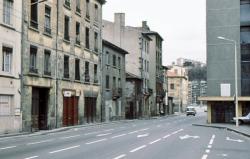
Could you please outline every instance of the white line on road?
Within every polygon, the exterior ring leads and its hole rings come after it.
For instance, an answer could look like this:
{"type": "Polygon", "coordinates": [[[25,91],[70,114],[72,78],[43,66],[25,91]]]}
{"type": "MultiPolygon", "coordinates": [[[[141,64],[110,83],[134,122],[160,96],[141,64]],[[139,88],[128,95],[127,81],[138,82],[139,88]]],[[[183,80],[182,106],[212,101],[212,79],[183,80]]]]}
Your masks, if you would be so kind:
{"type": "Polygon", "coordinates": [[[103,132],[107,132],[115,130],[113,129],[106,129],[108,130],[104,130],[103,132]]]}
{"type": "Polygon", "coordinates": [[[206,153],[210,153],[210,150],[208,149],[207,148],[206,153]]]}
{"type": "Polygon", "coordinates": [[[54,140],[52,139],[48,139],[50,140],[44,140],[36,142],[30,143],[25,144],[27,145],[33,145],[43,143],[49,142],[54,140]]]}
{"type": "Polygon", "coordinates": [[[111,137],[112,139],[120,137],[127,135],[128,134],[122,134],[120,135],[119,135],[111,137]]]}
{"type": "Polygon", "coordinates": [[[107,136],[107,135],[111,135],[113,133],[108,133],[104,134],[100,134],[96,136],[98,137],[107,136]]]}
{"type": "Polygon", "coordinates": [[[165,139],[171,136],[170,134],[167,135],[163,137],[165,139]]]}
{"type": "Polygon", "coordinates": [[[66,139],[78,137],[81,135],[74,135],[72,136],[62,137],[59,139],[66,139]]]}
{"type": "Polygon", "coordinates": [[[9,149],[17,147],[18,146],[8,146],[10,147],[6,147],[0,148],[0,150],[2,150],[9,149]]]}
{"type": "Polygon", "coordinates": [[[207,159],[208,155],[206,154],[202,156],[202,159],[207,159]]]}
{"type": "Polygon", "coordinates": [[[85,135],[90,135],[100,133],[98,132],[92,132],[88,133],[83,134],[85,135]]]}
{"type": "Polygon", "coordinates": [[[157,140],[151,142],[148,144],[153,144],[157,142],[161,141],[161,139],[157,139],[157,140]]]}
{"type": "Polygon", "coordinates": [[[214,134],[210,140],[209,145],[212,145],[214,141],[215,136],[214,134]]]}
{"type": "Polygon", "coordinates": [[[120,159],[125,157],[127,155],[123,154],[119,156],[114,158],[115,159],[120,159]]]}
{"type": "Polygon", "coordinates": [[[39,157],[40,156],[33,156],[25,158],[26,159],[31,159],[39,157]]]}
{"type": "Polygon", "coordinates": [[[138,131],[134,131],[132,132],[127,133],[130,134],[138,133],[138,131]]]}
{"type": "Polygon", "coordinates": [[[105,137],[104,139],[98,140],[91,142],[86,143],[87,145],[96,143],[101,142],[107,140],[105,137]]]}
{"type": "Polygon", "coordinates": [[[212,147],[212,145],[208,145],[208,148],[211,149],[212,147]]]}
{"type": "Polygon", "coordinates": [[[141,146],[130,151],[132,153],[142,149],[146,147],[146,145],[142,145],[144,146],[141,146]]]}
{"type": "Polygon", "coordinates": [[[50,152],[49,153],[51,154],[60,152],[72,149],[80,147],[80,145],[76,145],[78,146],[74,146],[62,149],[50,152]]]}

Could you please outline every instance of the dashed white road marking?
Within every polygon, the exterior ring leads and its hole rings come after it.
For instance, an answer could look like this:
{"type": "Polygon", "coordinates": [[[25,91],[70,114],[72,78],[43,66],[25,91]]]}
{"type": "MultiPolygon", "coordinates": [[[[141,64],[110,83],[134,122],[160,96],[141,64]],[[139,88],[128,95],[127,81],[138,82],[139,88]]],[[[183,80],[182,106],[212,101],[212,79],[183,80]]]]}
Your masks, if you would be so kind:
{"type": "Polygon", "coordinates": [[[161,139],[157,139],[157,140],[151,142],[148,144],[153,144],[157,142],[161,141],[161,139]]]}
{"type": "Polygon", "coordinates": [[[125,157],[127,155],[123,154],[119,156],[114,158],[115,159],[120,159],[125,157]]]}
{"type": "Polygon", "coordinates": [[[119,135],[111,137],[112,139],[120,137],[127,135],[128,134],[122,134],[120,135],[119,135]]]}
{"type": "Polygon", "coordinates": [[[206,153],[210,153],[210,150],[208,149],[207,148],[206,153]]]}
{"type": "Polygon", "coordinates": [[[163,137],[165,139],[171,136],[170,134],[167,135],[163,137]]]}
{"type": "Polygon", "coordinates": [[[206,154],[202,156],[202,159],[207,159],[208,155],[206,154]]]}
{"type": "Polygon", "coordinates": [[[105,133],[107,134],[102,134],[96,135],[99,137],[110,135],[113,133],[105,133]]]}
{"type": "Polygon", "coordinates": [[[106,129],[108,130],[104,130],[103,132],[107,132],[115,130],[113,129],[106,129]]]}
{"type": "Polygon", "coordinates": [[[91,142],[85,143],[88,145],[100,142],[108,140],[105,138],[103,139],[102,139],[91,142]]]}
{"type": "Polygon", "coordinates": [[[6,147],[0,148],[0,150],[2,150],[9,149],[17,147],[18,146],[8,146],[10,147],[6,147]]]}
{"type": "Polygon", "coordinates": [[[74,146],[62,149],[53,151],[52,152],[48,152],[51,154],[60,152],[72,149],[80,147],[80,145],[76,145],[78,146],[74,146]]]}
{"type": "Polygon", "coordinates": [[[92,132],[88,133],[83,134],[85,135],[90,135],[100,133],[98,132],[92,132]]]}
{"type": "Polygon", "coordinates": [[[66,139],[78,137],[81,135],[74,135],[72,136],[62,137],[59,139],[66,139]]]}
{"type": "Polygon", "coordinates": [[[211,149],[212,147],[212,145],[208,145],[208,148],[211,149]]]}
{"type": "Polygon", "coordinates": [[[140,138],[149,136],[149,133],[146,134],[138,135],[137,134],[137,138],[140,138]]]}
{"type": "Polygon", "coordinates": [[[130,151],[132,153],[142,149],[146,147],[146,145],[142,145],[144,146],[141,146],[130,151]]]}
{"type": "Polygon", "coordinates": [[[25,158],[26,159],[31,159],[39,157],[40,156],[33,156],[25,158]]]}
{"type": "Polygon", "coordinates": [[[44,140],[36,142],[30,143],[25,144],[27,145],[33,145],[43,143],[50,142],[54,140],[52,139],[48,139],[50,140],[44,140]]]}
{"type": "Polygon", "coordinates": [[[138,131],[134,131],[132,132],[127,133],[130,134],[138,133],[138,131]]]}

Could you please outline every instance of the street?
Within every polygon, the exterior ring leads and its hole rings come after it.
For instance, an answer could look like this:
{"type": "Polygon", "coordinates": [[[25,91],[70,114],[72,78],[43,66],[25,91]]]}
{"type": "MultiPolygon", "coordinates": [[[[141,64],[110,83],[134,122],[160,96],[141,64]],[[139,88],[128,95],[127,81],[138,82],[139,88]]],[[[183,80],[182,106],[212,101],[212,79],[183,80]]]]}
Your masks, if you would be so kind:
{"type": "Polygon", "coordinates": [[[220,129],[192,126],[192,123],[207,119],[204,113],[198,113],[196,117],[182,115],[178,116],[166,117],[148,120],[139,120],[117,123],[113,123],[88,127],[74,128],[70,130],[42,135],[32,135],[4,138],[0,138],[0,159],[7,159],[71,159],[120,159],[124,158],[131,159],[181,159],[185,158],[190,159],[237,159],[235,158],[244,159],[249,158],[250,154],[249,148],[250,146],[250,140],[235,133],[220,129]]]}

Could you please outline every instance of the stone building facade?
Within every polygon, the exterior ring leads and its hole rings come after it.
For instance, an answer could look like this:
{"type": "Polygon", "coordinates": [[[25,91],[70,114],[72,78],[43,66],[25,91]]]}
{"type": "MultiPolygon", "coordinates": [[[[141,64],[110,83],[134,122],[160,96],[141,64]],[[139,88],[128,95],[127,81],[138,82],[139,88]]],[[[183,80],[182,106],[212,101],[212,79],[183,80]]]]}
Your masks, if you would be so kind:
{"type": "Polygon", "coordinates": [[[21,89],[20,81],[21,73],[21,43],[22,21],[22,5],[22,1],[5,0],[0,1],[0,34],[1,32],[0,41],[0,101],[0,134],[7,133],[18,132],[22,130],[22,119],[20,107],[21,101],[20,102],[21,95],[20,97],[21,89]]]}
{"type": "MultiPolygon", "coordinates": [[[[150,91],[149,86],[149,44],[151,40],[149,36],[143,32],[142,27],[137,27],[125,26],[125,13],[115,13],[115,18],[114,22],[103,20],[103,37],[107,40],[118,46],[123,49],[128,51],[130,53],[126,57],[126,72],[131,73],[138,77],[142,79],[142,86],[140,92],[141,93],[139,101],[139,109],[140,113],[139,113],[141,117],[145,117],[150,115],[149,98],[152,94],[152,91],[150,91]]],[[[127,102],[127,106],[129,106],[128,104],[127,102]]]]}
{"type": "Polygon", "coordinates": [[[24,131],[34,131],[44,129],[52,129],[58,127],[75,125],[87,122],[93,122],[100,121],[100,68],[99,63],[102,44],[101,37],[102,5],[106,2],[101,0],[57,0],[40,2],[35,0],[23,1],[24,11],[24,22],[23,26],[24,30],[23,41],[23,54],[22,58],[23,64],[22,66],[23,72],[22,103],[23,117],[23,125],[24,131]]]}
{"type": "Polygon", "coordinates": [[[126,77],[125,72],[125,57],[128,52],[109,42],[103,39],[102,68],[101,66],[102,78],[102,100],[103,98],[102,107],[102,113],[103,121],[108,121],[113,120],[124,119],[125,117],[125,103],[126,105],[125,88],[126,77]]]}
{"type": "Polygon", "coordinates": [[[170,67],[168,68],[170,68],[167,73],[168,83],[168,95],[171,97],[173,97],[173,112],[181,112],[185,111],[186,107],[188,103],[188,78],[187,73],[185,68],[180,66],[174,65],[170,67]]]}

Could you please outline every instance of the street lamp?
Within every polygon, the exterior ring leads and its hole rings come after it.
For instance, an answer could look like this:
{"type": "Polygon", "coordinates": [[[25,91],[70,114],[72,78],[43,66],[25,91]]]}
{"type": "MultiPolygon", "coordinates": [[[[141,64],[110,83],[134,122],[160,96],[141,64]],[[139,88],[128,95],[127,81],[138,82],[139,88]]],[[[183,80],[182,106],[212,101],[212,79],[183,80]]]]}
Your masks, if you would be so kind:
{"type": "Polygon", "coordinates": [[[234,43],[235,51],[235,104],[236,120],[236,127],[240,126],[239,125],[238,114],[238,84],[237,77],[238,79],[237,72],[237,42],[234,40],[228,39],[224,37],[220,36],[217,37],[217,38],[222,40],[229,41],[234,43]]]}

